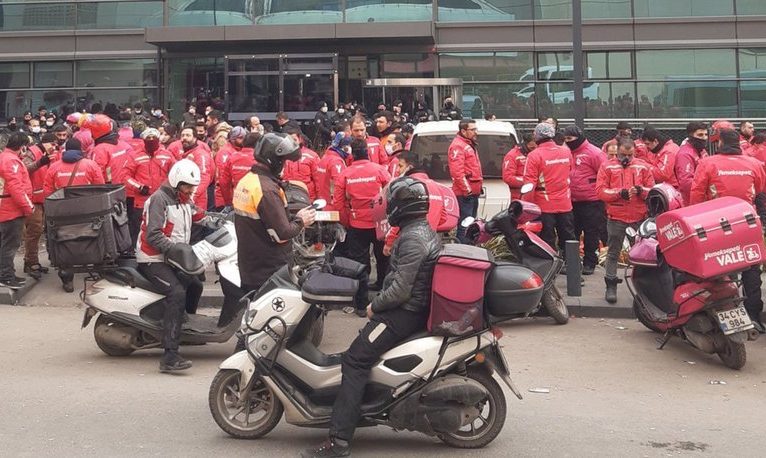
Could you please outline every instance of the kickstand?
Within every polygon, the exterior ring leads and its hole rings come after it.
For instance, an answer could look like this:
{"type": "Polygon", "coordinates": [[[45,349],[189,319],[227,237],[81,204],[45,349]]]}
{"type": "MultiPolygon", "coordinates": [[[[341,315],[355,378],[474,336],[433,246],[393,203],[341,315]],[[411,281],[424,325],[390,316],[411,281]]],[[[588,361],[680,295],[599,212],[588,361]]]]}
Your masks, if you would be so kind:
{"type": "Polygon", "coordinates": [[[661,343],[660,344],[657,349],[658,350],[662,350],[672,337],[672,335],[671,330],[667,330],[664,335],[661,341],[657,340],[661,343]]]}

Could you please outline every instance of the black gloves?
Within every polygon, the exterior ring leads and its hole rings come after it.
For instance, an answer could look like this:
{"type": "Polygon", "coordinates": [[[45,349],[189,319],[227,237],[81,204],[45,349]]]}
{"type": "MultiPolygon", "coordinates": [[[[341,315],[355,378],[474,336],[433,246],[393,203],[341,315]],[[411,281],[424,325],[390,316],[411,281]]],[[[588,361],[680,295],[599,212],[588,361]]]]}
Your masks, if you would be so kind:
{"type": "Polygon", "coordinates": [[[49,156],[47,155],[43,155],[38,161],[40,167],[50,164],[51,161],[49,156]]]}
{"type": "Polygon", "coordinates": [[[143,185],[139,188],[139,192],[140,194],[145,196],[150,194],[150,189],[147,185],[143,185]]]}
{"type": "Polygon", "coordinates": [[[634,188],[636,192],[636,194],[639,198],[642,195],[643,191],[643,190],[640,185],[636,185],[634,188]]]}
{"type": "Polygon", "coordinates": [[[620,197],[625,200],[629,200],[630,198],[629,190],[627,189],[622,189],[620,192],[620,197]]]}

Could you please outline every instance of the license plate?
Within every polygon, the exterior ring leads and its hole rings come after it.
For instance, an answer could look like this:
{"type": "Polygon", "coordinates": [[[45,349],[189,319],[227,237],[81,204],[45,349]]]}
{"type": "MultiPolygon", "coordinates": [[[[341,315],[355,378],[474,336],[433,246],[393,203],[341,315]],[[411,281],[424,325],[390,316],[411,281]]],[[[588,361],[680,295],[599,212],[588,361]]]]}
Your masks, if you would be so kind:
{"type": "Polygon", "coordinates": [[[754,326],[743,305],[736,308],[724,311],[720,311],[716,312],[720,327],[724,334],[724,335],[728,335],[753,328],[754,326]]]}

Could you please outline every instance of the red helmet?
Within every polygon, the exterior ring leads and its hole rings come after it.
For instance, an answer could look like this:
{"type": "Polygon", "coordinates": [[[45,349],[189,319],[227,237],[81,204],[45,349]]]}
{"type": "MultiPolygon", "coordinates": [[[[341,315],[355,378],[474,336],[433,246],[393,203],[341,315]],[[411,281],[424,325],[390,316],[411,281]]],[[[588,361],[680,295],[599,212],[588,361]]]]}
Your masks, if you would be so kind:
{"type": "Polygon", "coordinates": [[[720,137],[720,131],[724,129],[736,130],[734,124],[729,121],[725,120],[717,120],[712,125],[712,132],[710,138],[710,142],[717,142],[720,137]]]}
{"type": "Polygon", "coordinates": [[[646,201],[649,216],[654,217],[665,212],[675,210],[684,206],[684,202],[682,194],[668,183],[662,183],[654,186],[649,192],[646,201]]]}
{"type": "Polygon", "coordinates": [[[88,129],[91,131],[93,139],[97,140],[113,131],[113,121],[108,116],[101,114],[97,114],[83,123],[83,127],[88,129]]]}

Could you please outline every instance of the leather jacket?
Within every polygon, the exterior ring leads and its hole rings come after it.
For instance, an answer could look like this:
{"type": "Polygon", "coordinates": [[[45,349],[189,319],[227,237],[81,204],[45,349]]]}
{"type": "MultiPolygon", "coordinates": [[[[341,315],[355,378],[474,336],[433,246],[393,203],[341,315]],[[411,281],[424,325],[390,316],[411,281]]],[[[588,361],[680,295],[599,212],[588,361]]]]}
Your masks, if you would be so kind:
{"type": "Polygon", "coordinates": [[[398,308],[417,313],[425,313],[429,312],[433,271],[441,248],[441,243],[433,229],[429,225],[425,217],[419,217],[401,223],[399,237],[394,244],[390,262],[389,271],[384,280],[381,293],[372,300],[372,310],[375,314],[398,308]]]}

